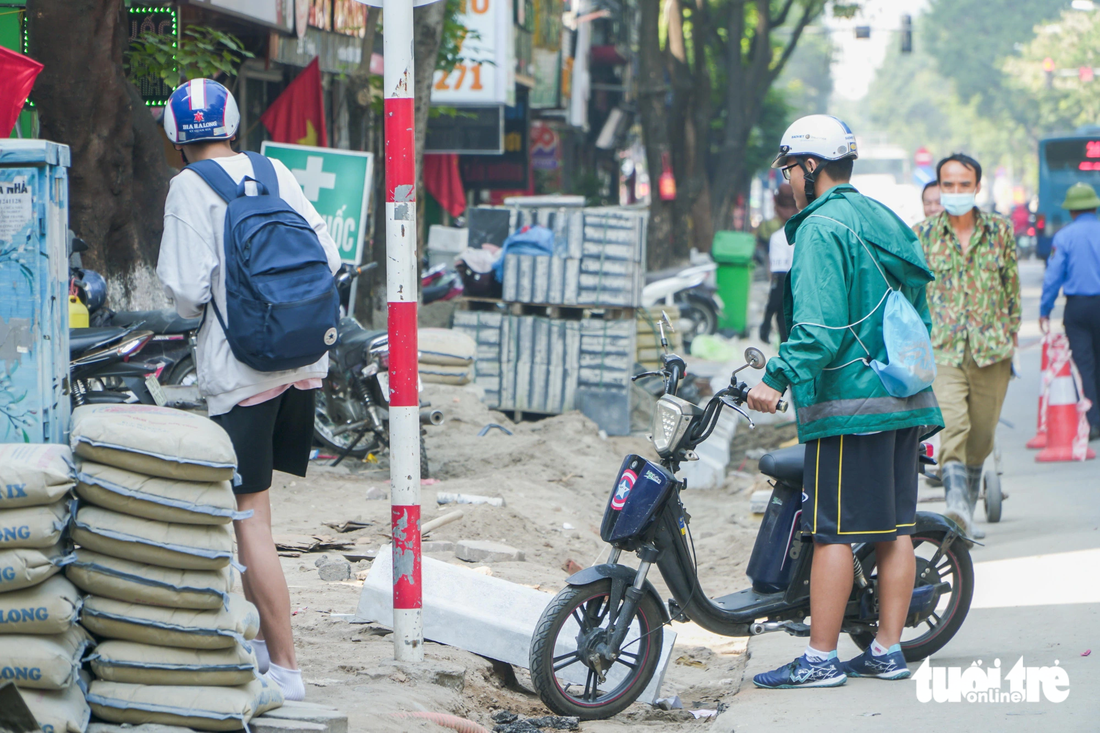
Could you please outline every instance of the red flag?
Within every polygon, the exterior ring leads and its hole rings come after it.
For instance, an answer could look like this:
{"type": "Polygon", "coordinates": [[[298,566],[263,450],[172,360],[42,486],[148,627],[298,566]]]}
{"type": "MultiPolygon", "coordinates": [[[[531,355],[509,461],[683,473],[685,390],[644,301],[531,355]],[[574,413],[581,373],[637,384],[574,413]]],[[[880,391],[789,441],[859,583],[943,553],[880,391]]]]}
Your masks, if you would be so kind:
{"type": "Polygon", "coordinates": [[[300,73],[260,118],[275,142],[327,147],[327,136],[324,111],[322,82],[318,56],[300,73]]]}
{"type": "Polygon", "coordinates": [[[37,76],[43,70],[43,65],[35,60],[6,48],[0,47],[0,132],[7,134],[12,131],[37,76]]]}
{"type": "Polygon", "coordinates": [[[466,197],[458,166],[458,156],[454,154],[426,154],[423,158],[423,172],[424,184],[428,191],[452,217],[460,216],[466,208],[466,197]]]}

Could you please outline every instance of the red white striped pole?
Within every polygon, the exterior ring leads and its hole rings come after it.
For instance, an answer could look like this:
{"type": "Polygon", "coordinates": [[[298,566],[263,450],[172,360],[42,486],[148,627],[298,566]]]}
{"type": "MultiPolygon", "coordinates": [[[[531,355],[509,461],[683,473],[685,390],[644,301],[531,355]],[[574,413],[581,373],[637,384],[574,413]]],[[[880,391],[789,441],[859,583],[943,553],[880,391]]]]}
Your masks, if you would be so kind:
{"type": "Polygon", "coordinates": [[[389,417],[390,436],[394,654],[397,661],[419,662],[423,660],[420,505],[420,435],[418,378],[416,223],[416,192],[414,110],[413,0],[383,0],[384,26],[384,112],[387,275],[390,398],[389,417]]]}

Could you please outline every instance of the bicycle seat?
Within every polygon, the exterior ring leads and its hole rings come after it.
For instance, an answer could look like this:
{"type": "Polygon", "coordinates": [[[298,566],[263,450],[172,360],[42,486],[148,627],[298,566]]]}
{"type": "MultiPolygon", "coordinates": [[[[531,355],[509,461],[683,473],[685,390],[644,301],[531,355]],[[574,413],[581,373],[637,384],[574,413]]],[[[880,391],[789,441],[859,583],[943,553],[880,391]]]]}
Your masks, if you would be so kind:
{"type": "Polygon", "coordinates": [[[764,474],[785,482],[798,485],[802,484],[805,458],[805,445],[801,444],[792,447],[781,449],[765,455],[759,460],[759,470],[764,474]]]}
{"type": "Polygon", "coordinates": [[[181,318],[174,309],[165,309],[163,310],[124,312],[116,312],[112,318],[112,324],[120,326],[132,326],[140,323],[142,329],[149,330],[161,335],[176,335],[185,334],[197,329],[201,323],[201,318],[181,318]]]}
{"type": "Polygon", "coordinates": [[[93,327],[91,328],[76,328],[70,329],[69,337],[70,341],[70,355],[74,356],[82,354],[94,347],[106,345],[118,339],[127,329],[112,327],[93,327]]]}

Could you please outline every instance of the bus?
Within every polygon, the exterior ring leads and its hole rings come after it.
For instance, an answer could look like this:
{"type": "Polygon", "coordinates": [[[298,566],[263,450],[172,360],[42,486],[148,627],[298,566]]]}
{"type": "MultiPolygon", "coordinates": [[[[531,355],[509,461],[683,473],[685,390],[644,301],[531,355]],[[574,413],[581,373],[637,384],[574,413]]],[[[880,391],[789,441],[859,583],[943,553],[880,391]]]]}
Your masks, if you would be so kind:
{"type": "Polygon", "coordinates": [[[1070,135],[1046,138],[1039,142],[1039,196],[1036,221],[1037,243],[1037,254],[1045,260],[1050,255],[1053,236],[1062,227],[1070,222],[1069,214],[1061,206],[1068,188],[1078,182],[1084,182],[1100,190],[1100,128],[1087,128],[1070,135]]]}

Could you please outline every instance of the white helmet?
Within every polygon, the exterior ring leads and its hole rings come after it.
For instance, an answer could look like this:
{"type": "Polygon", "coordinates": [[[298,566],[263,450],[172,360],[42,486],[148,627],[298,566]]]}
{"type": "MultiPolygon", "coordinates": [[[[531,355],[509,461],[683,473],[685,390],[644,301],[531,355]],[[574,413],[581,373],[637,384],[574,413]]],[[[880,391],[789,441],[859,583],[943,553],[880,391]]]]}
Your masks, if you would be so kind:
{"type": "Polygon", "coordinates": [[[787,158],[792,157],[812,156],[827,161],[858,157],[855,137],[848,125],[836,117],[825,115],[810,115],[798,119],[788,127],[781,140],[779,152],[772,164],[771,168],[784,168],[787,164],[787,158]]]}

